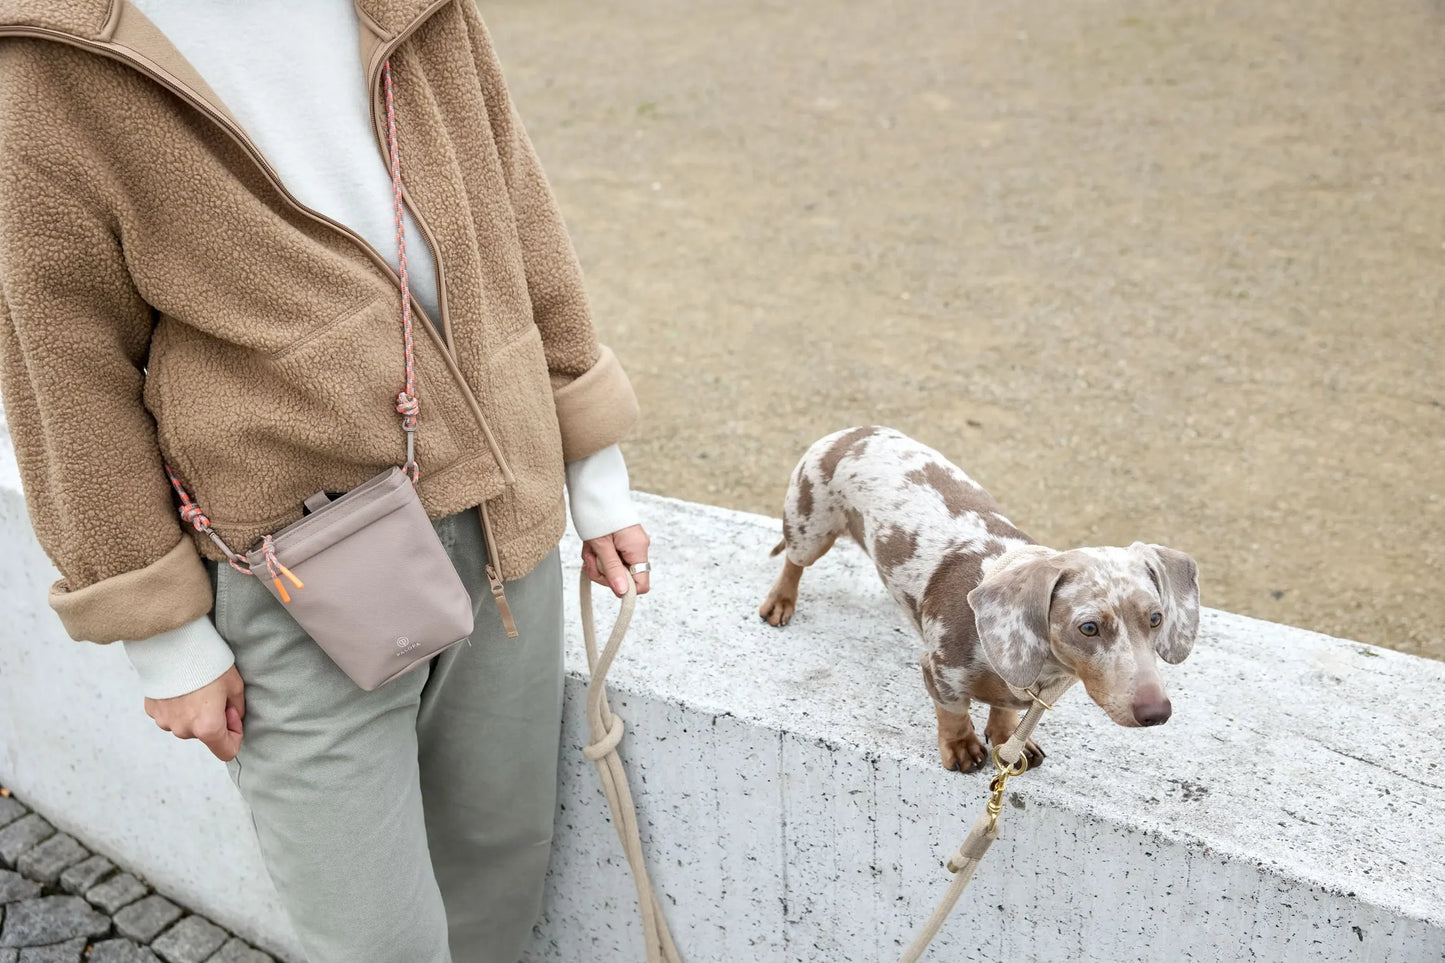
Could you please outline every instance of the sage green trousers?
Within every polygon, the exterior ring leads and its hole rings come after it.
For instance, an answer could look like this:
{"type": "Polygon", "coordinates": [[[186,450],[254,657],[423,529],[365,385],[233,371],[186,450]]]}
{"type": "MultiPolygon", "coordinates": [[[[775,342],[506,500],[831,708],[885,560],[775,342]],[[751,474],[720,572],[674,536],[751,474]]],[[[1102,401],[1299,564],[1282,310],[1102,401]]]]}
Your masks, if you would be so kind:
{"type": "Polygon", "coordinates": [[[476,627],[469,646],[465,643],[368,694],[343,674],[255,578],[208,561],[216,597],[212,616],[222,637],[232,646],[245,687],[244,735],[239,755],[228,768],[251,812],[265,864],[312,963],[516,963],[539,914],[553,830],[563,681],[562,600],[559,552],[555,550],[528,575],[505,586],[521,637],[507,639],[485,577],[485,547],[477,512],[470,510],[432,521],[473,598],[476,627]]]}

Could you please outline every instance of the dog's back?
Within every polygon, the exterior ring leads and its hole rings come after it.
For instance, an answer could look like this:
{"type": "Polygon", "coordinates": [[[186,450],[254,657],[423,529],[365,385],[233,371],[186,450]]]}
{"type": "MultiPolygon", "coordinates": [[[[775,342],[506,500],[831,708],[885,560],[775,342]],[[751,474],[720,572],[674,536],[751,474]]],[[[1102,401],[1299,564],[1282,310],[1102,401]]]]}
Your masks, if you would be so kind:
{"type": "Polygon", "coordinates": [[[890,427],[870,426],[846,429],[821,438],[810,447],[793,472],[784,505],[784,549],[790,562],[803,567],[813,564],[846,531],[869,553],[895,599],[913,616],[931,577],[944,557],[963,552],[983,558],[1032,541],[1003,516],[991,495],[939,452],[890,427]]]}

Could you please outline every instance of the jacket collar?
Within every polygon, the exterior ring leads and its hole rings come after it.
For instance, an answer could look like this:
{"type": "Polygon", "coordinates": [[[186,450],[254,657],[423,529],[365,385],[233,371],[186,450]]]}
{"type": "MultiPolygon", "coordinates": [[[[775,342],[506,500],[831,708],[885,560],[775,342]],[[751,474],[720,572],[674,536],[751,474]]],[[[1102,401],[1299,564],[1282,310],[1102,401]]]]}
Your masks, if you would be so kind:
{"type": "Polygon", "coordinates": [[[121,0],[19,0],[0,0],[0,27],[37,27],[72,35],[87,40],[106,39],[116,17],[121,0]]]}
{"type": "MultiPolygon", "coordinates": [[[[0,26],[30,26],[54,30],[88,40],[108,40],[121,18],[122,8],[131,6],[126,0],[0,0],[0,26]]],[[[436,0],[353,0],[353,4],[364,25],[378,36],[383,42],[413,29],[418,22],[440,5],[436,0]]]]}
{"type": "MultiPolygon", "coordinates": [[[[236,119],[218,95],[167,38],[130,0],[0,0],[0,35],[34,32],[70,39],[132,61],[163,76],[170,83],[187,90],[236,124],[236,119]]],[[[430,14],[453,0],[352,0],[361,25],[359,55],[369,83],[374,86],[382,59],[396,42],[416,29],[430,14]]]]}

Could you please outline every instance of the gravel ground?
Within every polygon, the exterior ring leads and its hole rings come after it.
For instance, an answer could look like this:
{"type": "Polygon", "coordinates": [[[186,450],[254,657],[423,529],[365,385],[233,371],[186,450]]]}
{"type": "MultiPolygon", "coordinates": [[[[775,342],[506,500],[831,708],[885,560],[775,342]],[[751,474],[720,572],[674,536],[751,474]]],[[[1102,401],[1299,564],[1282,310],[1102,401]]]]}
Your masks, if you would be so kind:
{"type": "Polygon", "coordinates": [[[993,491],[1018,523],[1049,545],[1161,541],[1197,555],[1206,604],[1444,659],[1445,467],[1445,178],[1445,7],[1440,0],[1299,3],[1265,0],[1179,4],[1130,0],[930,4],[509,1],[482,4],[517,98],[575,235],[604,336],[621,354],[641,394],[646,421],[626,449],[638,488],[777,515],[790,468],[811,440],[847,424],[888,423],[942,450],[993,491]]]}

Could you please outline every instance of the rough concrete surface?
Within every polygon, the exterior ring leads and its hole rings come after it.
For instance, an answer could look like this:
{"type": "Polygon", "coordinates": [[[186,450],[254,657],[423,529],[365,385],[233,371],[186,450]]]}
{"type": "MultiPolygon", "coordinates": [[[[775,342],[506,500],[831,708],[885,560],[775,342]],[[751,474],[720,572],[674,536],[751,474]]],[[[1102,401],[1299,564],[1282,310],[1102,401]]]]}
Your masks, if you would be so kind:
{"type": "MultiPolygon", "coordinates": [[[[1180,666],[1163,666],[1175,712],[1166,725],[1149,729],[1119,728],[1076,686],[1035,732],[1047,762],[1009,783],[1002,832],[930,960],[1357,961],[1445,961],[1445,727],[1433,701],[1445,687],[1445,664],[1208,609],[1194,653],[1180,666]]],[[[918,669],[916,638],[857,546],[842,542],[805,575],[795,622],[776,630],[755,615],[777,561],[761,562],[778,535],[777,520],[646,497],[642,517],[656,529],[654,594],[642,599],[611,678],[648,858],[679,944],[692,963],[894,960],[948,885],[940,864],[958,846],[987,798],[988,773],[946,773],[938,763],[933,712],[918,669]]],[[[636,960],[640,943],[633,893],[592,766],[583,759],[580,629],[569,597],[569,679],[562,796],[542,939],[529,960],[636,960]]],[[[598,632],[606,639],[617,604],[597,599],[598,632]]]]}
{"type": "Polygon", "coordinates": [[[604,338],[617,349],[639,390],[646,418],[625,450],[640,489],[777,515],[789,471],[810,441],[850,423],[890,424],[940,448],[992,490],[1019,525],[1050,545],[1161,541],[1197,555],[1209,605],[1440,658],[1445,616],[1445,210],[1445,9],[1438,0],[1163,2],[1159,0],[897,3],[490,0],[482,5],[515,94],[575,237],[604,338]]]}

